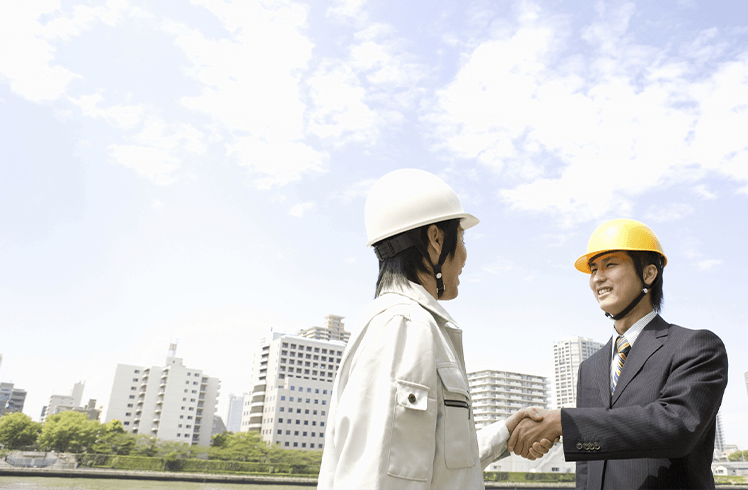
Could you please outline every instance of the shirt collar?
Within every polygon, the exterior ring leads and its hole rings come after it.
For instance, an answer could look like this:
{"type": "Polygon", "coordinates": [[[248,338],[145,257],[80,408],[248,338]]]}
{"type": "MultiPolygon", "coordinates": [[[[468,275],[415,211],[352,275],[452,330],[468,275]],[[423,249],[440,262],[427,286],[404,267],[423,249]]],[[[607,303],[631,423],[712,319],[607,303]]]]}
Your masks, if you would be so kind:
{"type": "Polygon", "coordinates": [[[419,303],[423,307],[452,325],[446,325],[453,328],[459,328],[457,324],[449,314],[432,295],[427,292],[424,287],[409,280],[407,285],[394,285],[383,289],[381,294],[385,294],[389,293],[401,295],[419,303]]]}
{"type": "MultiPolygon", "coordinates": [[[[643,329],[656,317],[657,313],[653,310],[644,316],[628,329],[623,335],[631,347],[633,347],[634,343],[643,329]]],[[[614,329],[613,336],[613,350],[615,354],[615,342],[619,334],[614,329]]]]}

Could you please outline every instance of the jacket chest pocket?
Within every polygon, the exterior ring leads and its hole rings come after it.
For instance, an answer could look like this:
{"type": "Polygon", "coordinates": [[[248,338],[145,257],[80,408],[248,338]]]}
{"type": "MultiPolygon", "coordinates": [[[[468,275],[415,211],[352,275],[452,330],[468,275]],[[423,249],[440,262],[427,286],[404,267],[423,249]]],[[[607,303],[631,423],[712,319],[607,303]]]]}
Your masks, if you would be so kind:
{"type": "Polygon", "coordinates": [[[443,386],[444,438],[443,444],[447,469],[469,468],[478,462],[478,450],[477,439],[467,386],[461,371],[455,366],[438,367],[438,372],[443,386]]]}

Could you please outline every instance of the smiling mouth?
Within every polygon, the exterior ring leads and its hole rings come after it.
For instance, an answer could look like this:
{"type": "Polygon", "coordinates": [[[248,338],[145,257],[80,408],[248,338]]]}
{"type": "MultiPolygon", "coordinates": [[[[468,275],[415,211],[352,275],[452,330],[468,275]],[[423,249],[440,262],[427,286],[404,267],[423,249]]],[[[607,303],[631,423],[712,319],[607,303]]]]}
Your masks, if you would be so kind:
{"type": "Polygon", "coordinates": [[[597,294],[598,292],[598,296],[601,296],[612,291],[612,288],[608,287],[604,287],[606,288],[602,288],[598,289],[597,294]]]}

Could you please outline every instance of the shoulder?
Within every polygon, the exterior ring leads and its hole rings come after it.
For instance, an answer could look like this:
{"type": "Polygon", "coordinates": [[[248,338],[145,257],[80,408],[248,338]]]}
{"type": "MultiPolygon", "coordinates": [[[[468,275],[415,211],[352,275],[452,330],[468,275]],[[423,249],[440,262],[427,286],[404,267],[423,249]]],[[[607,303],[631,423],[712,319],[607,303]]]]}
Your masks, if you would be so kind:
{"type": "MultiPolygon", "coordinates": [[[[724,350],[724,345],[720,337],[713,332],[707,329],[692,329],[669,323],[658,316],[655,320],[661,322],[659,328],[664,328],[667,330],[669,341],[674,341],[678,343],[691,344],[702,346],[709,346],[720,347],[724,350]]],[[[658,325],[654,325],[654,329],[658,330],[658,325]]]]}

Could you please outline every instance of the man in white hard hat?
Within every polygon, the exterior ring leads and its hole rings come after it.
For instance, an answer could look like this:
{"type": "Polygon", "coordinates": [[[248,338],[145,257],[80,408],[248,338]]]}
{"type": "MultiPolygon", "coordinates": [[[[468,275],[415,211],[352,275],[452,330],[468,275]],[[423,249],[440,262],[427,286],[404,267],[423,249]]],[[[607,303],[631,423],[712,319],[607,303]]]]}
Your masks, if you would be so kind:
{"type": "MultiPolygon", "coordinates": [[[[483,469],[498,458],[508,455],[506,444],[511,431],[523,417],[538,417],[534,410],[522,410],[506,420],[495,423],[476,433],[462,349],[462,331],[438,301],[453,299],[458,296],[459,280],[467,256],[462,233],[479,222],[464,211],[454,191],[438,177],[422,170],[404,169],[385,174],[371,189],[364,209],[369,246],[373,246],[379,261],[376,298],[362,313],[344,354],[334,384],[318,489],[484,489],[483,469]]],[[[546,440],[532,446],[526,455],[533,459],[547,452],[553,444],[546,440]]]]}
{"type": "Polygon", "coordinates": [[[577,408],[547,412],[541,423],[517,426],[508,445],[519,454],[527,453],[529,443],[541,437],[564,436],[564,452],[567,461],[577,461],[576,481],[578,489],[681,489],[714,488],[711,466],[714,445],[716,418],[727,382],[728,361],[724,346],[719,337],[707,330],[692,330],[668,323],[659,314],[663,296],[662,278],[667,259],[659,240],[651,229],[642,223],[629,219],[616,219],[604,223],[593,232],[585,254],[576,261],[575,268],[590,275],[589,285],[601,309],[615,322],[609,343],[581,364],[578,379],[577,408]]]}

